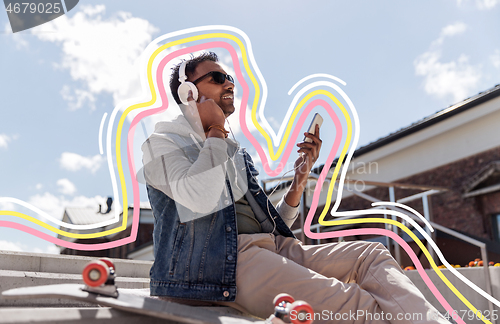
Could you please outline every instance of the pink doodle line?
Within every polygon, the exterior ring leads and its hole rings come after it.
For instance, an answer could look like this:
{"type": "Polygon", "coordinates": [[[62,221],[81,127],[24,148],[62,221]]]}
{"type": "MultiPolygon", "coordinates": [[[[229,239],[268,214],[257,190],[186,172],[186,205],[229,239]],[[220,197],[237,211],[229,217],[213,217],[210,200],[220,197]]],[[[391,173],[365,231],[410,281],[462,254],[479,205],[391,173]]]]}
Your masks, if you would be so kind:
{"type": "MultiPolygon", "coordinates": [[[[324,107],[334,122],[338,130],[334,145],[339,146],[340,144],[342,132],[342,126],[337,116],[329,104],[321,99],[317,99],[308,104],[298,120],[297,125],[286,148],[285,152],[276,170],[270,170],[267,161],[267,157],[261,146],[251,134],[246,125],[246,116],[245,112],[248,100],[249,92],[249,88],[242,74],[237,54],[234,48],[228,43],[219,41],[206,43],[184,48],[171,53],[166,56],[160,61],[156,74],[156,79],[162,104],[156,108],[146,110],[140,113],[132,120],[128,135],[127,156],[131,174],[134,200],[134,205],[139,205],[140,201],[140,196],[136,174],[136,169],[133,157],[134,137],[136,126],[142,119],[166,110],[169,104],[165,85],[163,81],[163,72],[167,63],[179,56],[210,48],[218,47],[226,49],[230,54],[233,61],[236,76],[243,89],[242,102],[240,108],[240,123],[244,134],[252,143],[258,152],[264,162],[265,168],[267,173],[273,175],[279,174],[289,157],[294,146],[290,144],[295,142],[298,137],[301,128],[312,109],[319,105],[324,107]]],[[[134,222],[138,214],[138,210],[134,209],[134,222]]]]}
{"type": "MultiPolygon", "coordinates": [[[[133,200],[134,206],[140,206],[140,198],[139,187],[136,177],[136,168],[132,157],[133,145],[133,137],[138,122],[143,118],[163,111],[168,108],[168,101],[163,81],[162,74],[163,70],[168,62],[178,56],[209,48],[218,47],[224,48],[230,52],[234,65],[237,77],[243,89],[242,103],[241,107],[240,120],[244,134],[252,143],[256,149],[264,162],[266,173],[273,175],[277,175],[282,169],[285,163],[281,162],[276,170],[270,170],[267,161],[267,156],[257,141],[251,134],[246,125],[245,109],[248,101],[249,92],[249,88],[243,77],[240,67],[238,57],[234,48],[225,42],[211,42],[182,49],[169,54],[161,62],[157,71],[156,76],[161,99],[162,99],[162,106],[142,112],[136,116],[132,122],[128,132],[127,155],[132,178],[133,200]]],[[[109,249],[130,243],[136,241],[139,223],[139,208],[134,208],[131,232],[130,236],[110,242],[94,244],[88,244],[69,242],[49,235],[33,228],[7,221],[2,221],[0,225],[20,230],[60,246],[72,249],[86,251],[109,249]]],[[[309,112],[317,105],[327,104],[323,100],[317,99],[308,105],[298,121],[297,126],[291,137],[291,141],[288,143],[293,143],[298,137],[301,128],[306,119],[309,112]]],[[[286,161],[291,153],[294,145],[288,145],[281,161],[286,161]]],[[[331,116],[336,116],[332,111],[331,116]]]]}
{"type": "MultiPolygon", "coordinates": [[[[320,196],[320,192],[324,181],[330,168],[340,144],[336,142],[332,150],[329,155],[317,182],[315,189],[311,206],[304,225],[304,232],[307,237],[313,239],[323,239],[347,236],[362,235],[378,235],[389,236],[401,246],[409,256],[416,267],[419,274],[439,302],[450,314],[453,312],[453,308],[442,295],[433,283],[427,274],[415,253],[405,241],[395,233],[388,230],[376,228],[372,228],[345,230],[323,233],[313,233],[310,228],[317,209],[320,196]]],[[[457,321],[460,324],[466,324],[460,317],[457,321]]],[[[338,129],[337,130],[337,137],[339,136],[338,129]]]]}
{"type": "MultiPolygon", "coordinates": [[[[445,309],[447,311],[451,314],[453,311],[453,307],[449,304],[436,287],[427,274],[416,254],[408,244],[399,236],[395,233],[389,230],[377,228],[365,228],[361,229],[343,230],[334,232],[324,233],[314,233],[310,232],[312,236],[306,235],[312,239],[322,239],[338,237],[361,235],[379,235],[391,237],[394,240],[404,249],[415,265],[419,274],[436,298],[445,309]]],[[[454,321],[461,324],[466,324],[460,317],[454,321]]],[[[309,227],[308,221],[306,221],[307,227],[309,227]]]]}
{"type": "MultiPolygon", "coordinates": [[[[259,143],[250,132],[247,126],[245,110],[248,99],[249,89],[242,75],[237,55],[233,47],[224,42],[212,42],[179,50],[168,55],[161,61],[157,74],[158,86],[162,100],[162,106],[138,114],[134,119],[129,129],[127,151],[129,165],[132,178],[132,185],[134,196],[134,205],[139,207],[140,201],[139,187],[135,175],[135,165],[132,158],[133,142],[133,135],[138,122],[143,118],[162,111],[168,108],[168,102],[163,81],[161,76],[164,68],[168,61],[181,55],[213,47],[221,47],[226,49],[230,52],[238,79],[243,89],[243,93],[240,117],[240,124],[246,137],[256,149],[263,163],[266,173],[272,176],[278,175],[284,167],[283,161],[287,161],[293,147],[292,145],[288,145],[278,167],[274,170],[270,169],[266,154],[259,143]]],[[[334,157],[340,145],[342,129],[337,116],[329,105],[324,100],[318,99],[311,102],[301,115],[293,132],[289,143],[294,143],[309,112],[319,104],[325,108],[336,125],[337,135],[335,139],[334,148],[330,153],[329,158],[317,182],[313,202],[306,221],[305,228],[306,235],[311,238],[321,238],[365,234],[376,234],[389,236],[398,242],[406,251],[416,266],[420,275],[442,305],[448,310],[452,310],[451,306],[445,300],[427,275],[416,255],[406,242],[391,231],[374,228],[366,229],[338,231],[334,233],[324,233],[318,234],[310,232],[310,225],[318,204],[319,192],[331,165],[334,157]]],[[[84,244],[68,242],[54,237],[24,225],[8,221],[0,221],[0,226],[7,227],[20,230],[55,244],[76,250],[100,250],[116,247],[136,241],[139,220],[139,208],[134,208],[131,236],[111,242],[96,244],[84,244]]],[[[459,324],[464,322],[459,320],[459,324]]]]}
{"type": "MultiPolygon", "coordinates": [[[[310,232],[310,225],[317,208],[320,190],[341,143],[342,133],[342,125],[337,115],[328,103],[321,99],[316,99],[309,104],[301,115],[289,143],[293,143],[296,139],[301,128],[310,111],[317,106],[323,106],[331,118],[334,122],[336,130],[336,137],[331,151],[316,185],[314,197],[314,202],[309,212],[305,226],[306,235],[311,238],[325,238],[330,234],[342,236],[365,234],[373,234],[388,235],[399,243],[406,251],[416,266],[421,277],[445,309],[449,311],[453,309],[436,288],[426,273],[416,255],[406,242],[394,233],[390,231],[374,228],[368,229],[340,231],[335,233],[324,233],[318,234],[310,232]]],[[[180,50],[178,56],[187,53],[213,47],[222,47],[227,49],[231,55],[235,69],[235,73],[243,88],[242,104],[240,108],[240,124],[245,135],[251,142],[258,151],[261,160],[265,162],[266,173],[273,175],[279,174],[284,166],[281,162],[276,170],[270,170],[267,161],[267,157],[261,146],[251,134],[247,127],[245,114],[244,110],[248,100],[248,87],[242,75],[238,59],[235,50],[226,43],[220,42],[212,42],[180,50]]],[[[138,122],[142,119],[154,113],[160,112],[168,108],[168,101],[164,89],[165,89],[162,78],[163,70],[171,55],[178,52],[174,52],[163,59],[159,66],[157,77],[158,86],[163,105],[157,108],[142,112],[136,116],[131,125],[128,138],[128,144],[129,162],[131,166],[131,174],[135,185],[138,182],[134,180],[135,173],[135,167],[130,153],[133,147],[133,133],[138,122]]],[[[288,145],[281,161],[287,160],[291,152],[292,145],[288,145]]],[[[134,197],[138,196],[134,192],[134,197]]]]}
{"type": "Polygon", "coordinates": [[[102,243],[96,244],[87,244],[67,242],[67,241],[51,236],[45,233],[30,227],[18,223],[7,221],[0,221],[0,227],[4,227],[16,229],[27,233],[37,237],[54,244],[72,249],[86,251],[90,251],[107,249],[127,244],[135,241],[137,234],[137,229],[136,227],[134,233],[134,225],[133,223],[131,236],[111,242],[102,243]]]}
{"type": "MultiPolygon", "coordinates": [[[[237,54],[234,48],[229,44],[225,42],[217,41],[219,42],[211,42],[185,48],[171,53],[160,61],[156,75],[156,79],[158,86],[159,95],[162,102],[161,106],[153,109],[149,109],[138,114],[131,123],[132,134],[129,130],[128,141],[129,151],[132,150],[133,136],[134,131],[137,124],[140,120],[154,114],[164,112],[168,107],[168,100],[162,76],[165,66],[173,59],[181,55],[188,54],[193,52],[217,47],[226,49],[230,53],[234,66],[236,77],[243,89],[242,101],[240,108],[240,125],[245,136],[256,149],[259,156],[263,162],[265,172],[270,176],[276,176],[282,171],[294,147],[289,143],[294,143],[299,136],[300,130],[308,117],[308,113],[321,102],[316,100],[309,104],[301,115],[293,132],[279,164],[274,170],[270,169],[267,155],[260,144],[251,133],[248,128],[246,121],[246,110],[249,94],[249,87],[242,74],[237,54]]],[[[135,166],[133,166],[131,172],[133,172],[132,177],[135,180],[135,166]]],[[[329,112],[330,116],[337,116],[333,111],[329,112]]],[[[129,162],[132,162],[129,152],[129,162]]],[[[320,101],[326,104],[323,100],[320,101]]]]}

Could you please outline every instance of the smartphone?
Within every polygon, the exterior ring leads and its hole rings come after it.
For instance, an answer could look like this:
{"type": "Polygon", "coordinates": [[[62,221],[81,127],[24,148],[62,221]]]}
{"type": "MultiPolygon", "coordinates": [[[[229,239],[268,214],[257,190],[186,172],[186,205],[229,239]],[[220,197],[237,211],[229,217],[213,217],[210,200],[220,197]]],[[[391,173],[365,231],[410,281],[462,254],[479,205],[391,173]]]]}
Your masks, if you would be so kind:
{"type": "MultiPolygon", "coordinates": [[[[315,114],[311,123],[308,130],[308,133],[312,134],[316,133],[315,132],[316,125],[319,125],[320,128],[323,122],[323,119],[319,113],[315,113],[315,114]]],[[[311,142],[313,141],[309,138],[304,136],[304,142],[311,142]]]]}

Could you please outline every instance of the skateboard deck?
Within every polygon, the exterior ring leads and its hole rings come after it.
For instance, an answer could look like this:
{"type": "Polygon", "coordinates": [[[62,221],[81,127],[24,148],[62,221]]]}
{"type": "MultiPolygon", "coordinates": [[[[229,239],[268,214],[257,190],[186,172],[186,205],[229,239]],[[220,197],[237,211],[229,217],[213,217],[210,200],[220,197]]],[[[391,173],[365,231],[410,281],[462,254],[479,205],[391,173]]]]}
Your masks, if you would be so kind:
{"type": "Polygon", "coordinates": [[[216,311],[190,306],[134,294],[128,291],[122,291],[118,288],[118,297],[112,297],[89,292],[82,289],[86,286],[79,284],[59,284],[57,285],[50,285],[19,288],[8,290],[1,293],[4,298],[63,298],[81,301],[110,307],[121,310],[155,317],[183,323],[203,324],[207,324],[253,323],[257,323],[264,324],[264,321],[231,314],[222,314],[216,311]]]}

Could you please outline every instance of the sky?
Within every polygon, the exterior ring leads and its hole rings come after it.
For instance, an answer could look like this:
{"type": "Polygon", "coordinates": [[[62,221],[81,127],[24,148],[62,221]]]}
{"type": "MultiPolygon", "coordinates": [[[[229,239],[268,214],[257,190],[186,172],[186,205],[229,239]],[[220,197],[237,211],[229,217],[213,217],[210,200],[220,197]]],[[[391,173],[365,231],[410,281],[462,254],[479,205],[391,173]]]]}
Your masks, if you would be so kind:
{"type": "MultiPolygon", "coordinates": [[[[85,0],[65,15],[45,24],[13,34],[5,11],[0,10],[0,197],[10,197],[26,202],[61,220],[66,206],[97,206],[113,194],[105,156],[99,153],[98,131],[104,113],[110,113],[120,102],[140,95],[139,58],[149,43],[159,36],[182,29],[208,25],[224,25],[236,27],[247,34],[252,43],[254,57],[267,83],[269,94],[265,113],[276,132],[292,99],[286,94],[297,81],[312,73],[329,73],[347,82],[343,88],[354,104],[359,115],[361,130],[358,148],[436,112],[500,83],[500,0],[370,1],[227,1],[223,0],[179,2],[165,1],[85,0]]],[[[0,227],[0,249],[31,252],[57,253],[59,249],[52,244],[17,230],[0,227]]],[[[237,138],[259,162],[256,151],[244,137],[234,116],[230,121],[237,138]]],[[[0,210],[24,211],[23,207],[11,202],[0,202],[0,210]]],[[[221,62],[228,73],[234,72],[226,54],[221,51],[221,62]]],[[[321,133],[325,144],[333,136],[326,126],[321,133]]],[[[144,124],[147,133],[161,116],[144,124]]],[[[327,152],[322,151],[318,164],[324,163],[327,152]]],[[[12,216],[0,216],[0,220],[12,220],[12,216]]],[[[236,96],[241,99],[241,89],[236,88],[236,96]]],[[[140,149],[134,159],[140,161],[140,149]]]]}

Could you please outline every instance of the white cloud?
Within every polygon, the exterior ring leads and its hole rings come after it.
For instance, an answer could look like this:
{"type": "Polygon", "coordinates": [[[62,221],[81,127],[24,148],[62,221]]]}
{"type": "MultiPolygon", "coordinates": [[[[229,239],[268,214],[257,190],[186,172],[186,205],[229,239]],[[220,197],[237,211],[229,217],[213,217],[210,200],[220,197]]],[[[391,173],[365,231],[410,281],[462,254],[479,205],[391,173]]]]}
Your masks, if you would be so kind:
{"type": "Polygon", "coordinates": [[[82,169],[87,169],[91,171],[89,172],[95,173],[100,167],[104,160],[102,156],[98,154],[94,156],[89,157],[85,157],[75,153],[67,152],[63,152],[59,161],[62,168],[71,171],[78,171],[82,169]]]}
{"type": "Polygon", "coordinates": [[[0,134],[0,148],[7,148],[10,141],[11,140],[10,137],[4,134],[0,134]]]}
{"type": "Polygon", "coordinates": [[[90,91],[79,89],[75,89],[65,84],[60,92],[61,96],[62,94],[63,99],[67,101],[69,105],[70,110],[74,111],[83,107],[87,102],[91,110],[95,110],[96,106],[94,105],[96,100],[94,95],[90,91]]]}
{"type": "Polygon", "coordinates": [[[42,189],[43,187],[44,186],[40,183],[36,184],[35,188],[38,190],[42,189]]]}
{"type": "Polygon", "coordinates": [[[490,59],[492,63],[495,68],[500,69],[500,51],[498,48],[490,57],[490,59]]]}
{"type": "Polygon", "coordinates": [[[16,207],[14,203],[10,202],[1,202],[0,200],[0,210],[16,211],[14,210],[16,210],[15,206],[16,207]]]}
{"type": "Polygon", "coordinates": [[[152,35],[159,30],[144,19],[137,18],[126,12],[119,12],[108,18],[104,17],[105,5],[89,6],[82,5],[73,17],[63,16],[38,28],[34,28],[33,35],[44,41],[60,44],[62,51],[62,60],[56,67],[68,70],[73,80],[82,81],[83,89],[68,85],[64,86],[61,92],[64,99],[68,100],[71,109],[77,109],[87,103],[94,109],[95,95],[102,93],[110,93],[113,97],[115,104],[124,99],[134,97],[140,94],[140,87],[138,71],[134,65],[144,49],[152,40],[152,35]],[[40,29],[55,31],[50,33],[39,33],[40,29]]]}
{"type": "Polygon", "coordinates": [[[27,49],[29,44],[27,40],[26,41],[26,36],[21,33],[12,33],[12,29],[10,23],[6,22],[4,29],[6,32],[6,34],[11,36],[17,49],[19,50],[23,49],[27,49]]]}
{"type": "Polygon", "coordinates": [[[64,211],[64,207],[61,202],[65,198],[59,198],[47,192],[43,194],[38,194],[34,196],[30,197],[28,202],[38,208],[44,211],[55,218],[62,219],[64,211]]]}
{"type": "Polygon", "coordinates": [[[50,245],[46,246],[45,250],[37,247],[36,246],[33,250],[33,252],[38,253],[57,254],[60,254],[60,249],[55,245],[50,245]]]}
{"type": "Polygon", "coordinates": [[[9,136],[5,134],[0,134],[0,148],[4,148],[7,149],[9,145],[9,144],[12,140],[16,138],[15,136],[9,136]]]}
{"type": "Polygon", "coordinates": [[[19,252],[23,252],[24,251],[20,243],[18,242],[16,243],[8,241],[2,240],[0,240],[0,250],[13,251],[19,252]]]}
{"type": "Polygon", "coordinates": [[[269,116],[267,119],[269,123],[275,130],[279,130],[280,126],[280,124],[273,116],[269,116]]]}
{"type": "Polygon", "coordinates": [[[466,31],[467,27],[467,25],[465,23],[461,22],[457,22],[457,23],[449,25],[448,25],[442,29],[441,34],[442,37],[452,36],[460,34],[466,31]]]}
{"type": "Polygon", "coordinates": [[[62,196],[56,196],[48,192],[44,193],[35,195],[29,198],[28,204],[29,203],[42,210],[53,217],[58,219],[62,219],[64,213],[64,209],[69,206],[72,207],[90,207],[95,208],[96,212],[98,209],[98,205],[103,203],[106,199],[106,198],[99,196],[91,197],[79,196],[73,197],[70,201],[62,196]]]}
{"type": "Polygon", "coordinates": [[[451,98],[453,102],[457,102],[466,98],[476,89],[481,78],[480,66],[475,66],[469,63],[469,59],[466,55],[462,54],[455,60],[448,62],[441,62],[441,54],[443,42],[446,37],[454,36],[463,33],[466,29],[466,25],[460,22],[442,28],[440,37],[436,41],[432,42],[430,50],[418,56],[414,62],[415,70],[416,75],[424,77],[423,87],[426,93],[440,98],[451,98]]]}
{"type": "Polygon", "coordinates": [[[73,195],[77,190],[75,185],[69,180],[66,178],[62,178],[64,179],[60,179],[57,181],[57,185],[59,188],[59,192],[66,195],[73,195]]]}
{"type": "MultiPolygon", "coordinates": [[[[475,0],[476,7],[482,10],[488,10],[493,8],[498,4],[500,3],[500,0],[475,0]]],[[[470,1],[458,0],[457,1],[457,3],[460,7],[464,2],[468,2],[470,1]]]]}
{"type": "Polygon", "coordinates": [[[46,247],[45,245],[45,249],[38,247],[31,247],[26,244],[25,244],[18,242],[7,241],[5,240],[0,240],[0,251],[2,250],[6,251],[23,252],[45,253],[52,254],[59,254],[60,252],[59,248],[55,245],[49,243],[46,247]]]}
{"type": "Polygon", "coordinates": [[[439,61],[441,55],[439,51],[431,51],[423,54],[418,57],[415,62],[415,70],[417,75],[424,76],[424,89],[428,94],[433,95],[439,98],[445,98],[451,96],[455,103],[464,99],[470,95],[473,90],[477,87],[481,77],[481,73],[479,67],[475,66],[469,64],[467,56],[462,54],[457,60],[445,63],[439,61]]]}
{"type": "Polygon", "coordinates": [[[465,23],[461,22],[455,22],[457,23],[450,24],[442,28],[439,38],[432,42],[431,47],[435,48],[440,46],[444,43],[445,38],[455,36],[463,33],[467,30],[467,26],[465,23]]]}
{"type": "Polygon", "coordinates": [[[498,0],[476,0],[476,5],[479,9],[488,10],[494,8],[498,3],[499,5],[500,1],[498,0]]]}

